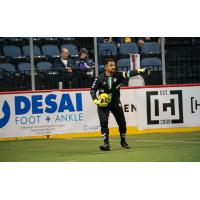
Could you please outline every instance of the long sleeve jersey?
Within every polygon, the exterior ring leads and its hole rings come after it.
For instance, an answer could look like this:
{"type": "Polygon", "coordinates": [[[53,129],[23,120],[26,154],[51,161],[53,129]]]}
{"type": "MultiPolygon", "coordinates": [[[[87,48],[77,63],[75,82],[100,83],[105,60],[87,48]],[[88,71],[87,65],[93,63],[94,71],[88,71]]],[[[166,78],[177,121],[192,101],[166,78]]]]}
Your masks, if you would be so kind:
{"type": "Polygon", "coordinates": [[[99,91],[99,94],[104,93],[105,93],[109,94],[111,98],[111,102],[115,100],[120,98],[120,85],[123,80],[130,77],[138,75],[137,71],[129,71],[125,72],[116,72],[111,76],[107,76],[106,73],[103,73],[98,76],[95,80],[91,88],[90,93],[92,97],[93,100],[97,99],[96,93],[99,91]]]}

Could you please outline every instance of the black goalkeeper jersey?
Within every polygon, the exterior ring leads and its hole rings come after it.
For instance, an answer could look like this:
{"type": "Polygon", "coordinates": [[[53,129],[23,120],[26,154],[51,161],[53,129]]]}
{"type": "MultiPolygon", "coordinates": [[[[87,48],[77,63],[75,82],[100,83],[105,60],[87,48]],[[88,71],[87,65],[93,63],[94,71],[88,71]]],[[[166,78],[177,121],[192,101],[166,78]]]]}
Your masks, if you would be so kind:
{"type": "Polygon", "coordinates": [[[129,78],[139,74],[135,71],[128,71],[126,72],[116,72],[111,76],[107,76],[106,73],[103,73],[98,76],[95,80],[91,88],[90,94],[91,94],[93,100],[97,99],[96,93],[99,91],[99,94],[104,93],[105,93],[109,94],[111,98],[111,102],[115,100],[120,98],[120,85],[123,80],[127,78],[129,78]]]}

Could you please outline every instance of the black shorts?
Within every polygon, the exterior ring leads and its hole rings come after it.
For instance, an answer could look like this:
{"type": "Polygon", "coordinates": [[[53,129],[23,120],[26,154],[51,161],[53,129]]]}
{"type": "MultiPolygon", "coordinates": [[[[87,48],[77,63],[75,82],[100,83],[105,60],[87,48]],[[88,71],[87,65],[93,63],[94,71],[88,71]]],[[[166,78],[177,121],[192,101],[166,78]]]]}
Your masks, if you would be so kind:
{"type": "Polygon", "coordinates": [[[98,115],[100,120],[101,130],[102,133],[109,133],[108,124],[108,120],[110,112],[113,114],[116,120],[119,127],[119,128],[120,133],[126,133],[126,123],[124,114],[122,106],[120,99],[118,99],[113,101],[106,107],[98,107],[98,115]]]}

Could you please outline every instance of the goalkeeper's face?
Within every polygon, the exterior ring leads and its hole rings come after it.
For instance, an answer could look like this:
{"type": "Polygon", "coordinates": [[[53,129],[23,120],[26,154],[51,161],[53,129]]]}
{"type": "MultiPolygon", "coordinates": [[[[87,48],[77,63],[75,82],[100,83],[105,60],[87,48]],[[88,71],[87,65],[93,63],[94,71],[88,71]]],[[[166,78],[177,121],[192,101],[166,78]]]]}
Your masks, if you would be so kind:
{"type": "Polygon", "coordinates": [[[115,62],[113,60],[112,62],[108,62],[106,66],[105,65],[105,70],[109,73],[113,74],[116,70],[115,62]]]}

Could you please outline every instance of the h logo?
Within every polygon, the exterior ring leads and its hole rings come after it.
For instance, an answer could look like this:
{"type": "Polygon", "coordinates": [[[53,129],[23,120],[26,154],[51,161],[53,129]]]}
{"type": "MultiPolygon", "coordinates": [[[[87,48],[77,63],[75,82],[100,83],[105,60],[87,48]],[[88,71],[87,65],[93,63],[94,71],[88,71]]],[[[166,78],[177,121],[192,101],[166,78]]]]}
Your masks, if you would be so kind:
{"type": "Polygon", "coordinates": [[[147,124],[151,125],[152,124],[166,124],[183,123],[183,115],[182,96],[182,91],[180,90],[172,90],[168,96],[167,91],[164,93],[157,91],[152,91],[146,92],[147,108],[147,124]]]}
{"type": "Polygon", "coordinates": [[[197,99],[194,98],[196,97],[191,97],[191,113],[193,113],[197,112],[198,108],[200,107],[200,103],[198,103],[197,99]]]}

